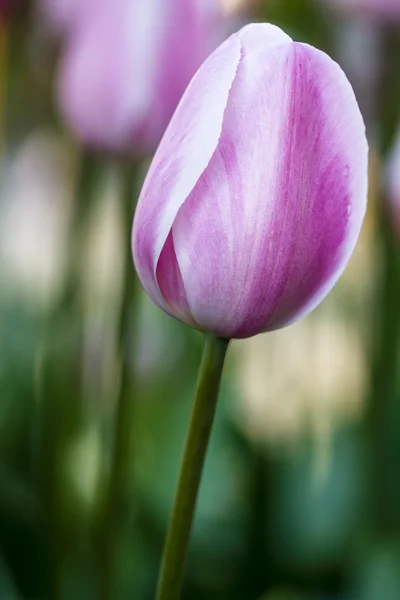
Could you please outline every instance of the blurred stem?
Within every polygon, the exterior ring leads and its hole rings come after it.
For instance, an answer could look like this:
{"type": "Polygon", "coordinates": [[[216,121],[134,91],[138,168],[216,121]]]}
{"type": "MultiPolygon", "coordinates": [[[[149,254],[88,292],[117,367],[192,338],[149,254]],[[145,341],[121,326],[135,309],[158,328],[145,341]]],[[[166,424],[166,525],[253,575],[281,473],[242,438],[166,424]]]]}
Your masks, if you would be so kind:
{"type": "Polygon", "coordinates": [[[70,251],[67,258],[66,271],[65,279],[59,304],[56,309],[56,313],[64,311],[65,309],[69,310],[76,300],[77,294],[79,290],[79,280],[78,273],[81,263],[83,244],[88,225],[88,219],[96,194],[99,171],[98,158],[91,152],[84,149],[80,157],[77,175],[74,201],[71,218],[70,229],[70,251]]]}
{"type": "Polygon", "coordinates": [[[268,529],[268,518],[270,511],[270,492],[272,464],[272,460],[262,447],[252,446],[250,450],[251,454],[251,462],[249,466],[250,475],[249,496],[250,509],[246,543],[247,549],[243,570],[244,578],[242,589],[242,597],[261,597],[263,592],[268,589],[269,581],[269,572],[266,568],[266,564],[273,565],[273,561],[269,551],[265,534],[268,529]]]}
{"type": "Polygon", "coordinates": [[[381,40],[380,74],[378,84],[378,90],[375,115],[379,126],[379,143],[381,155],[383,158],[390,149],[398,128],[399,122],[400,80],[398,76],[398,59],[400,51],[400,33],[397,27],[392,23],[387,23],[386,25],[382,25],[380,30],[381,40]]]}
{"type": "Polygon", "coordinates": [[[8,72],[8,61],[7,57],[8,47],[8,36],[6,24],[0,20],[0,148],[1,164],[2,168],[5,158],[5,145],[7,110],[7,98],[8,72]]]}
{"type": "MultiPolygon", "coordinates": [[[[367,416],[367,434],[371,444],[372,482],[372,491],[374,523],[378,533],[391,535],[394,528],[400,528],[400,516],[398,510],[398,499],[393,494],[393,483],[396,479],[400,448],[394,454],[393,441],[398,437],[393,429],[397,427],[398,415],[398,377],[397,373],[400,327],[400,315],[398,301],[398,294],[400,277],[399,244],[390,216],[391,209],[389,200],[384,195],[384,181],[380,181],[381,190],[378,207],[378,235],[382,258],[382,267],[380,285],[380,294],[377,302],[371,373],[371,393],[367,416]]],[[[400,96],[400,85],[396,75],[400,38],[398,34],[391,26],[382,27],[382,48],[380,82],[376,108],[376,119],[379,124],[379,142],[382,163],[392,143],[398,123],[398,111],[400,96]]]]}
{"type": "Polygon", "coordinates": [[[129,392],[133,389],[133,369],[129,370],[129,364],[134,354],[131,341],[135,337],[140,295],[140,290],[132,260],[131,245],[131,234],[135,203],[135,190],[137,179],[137,170],[129,166],[128,170],[122,170],[122,202],[124,225],[124,261],[122,297],[118,322],[118,346],[120,370],[120,377],[117,401],[115,440],[111,484],[111,488],[117,504],[125,499],[129,486],[132,463],[133,449],[133,430],[132,425],[133,417],[134,399],[129,392]]]}
{"type": "Polygon", "coordinates": [[[207,334],[205,338],[205,342],[197,389],[182,463],[174,505],[166,540],[158,585],[157,600],[176,600],[180,598],[184,575],[188,543],[207,449],[215,413],[223,367],[229,341],[207,334]]]}
{"type": "MultiPolygon", "coordinates": [[[[397,436],[394,430],[398,425],[398,416],[396,412],[398,388],[397,380],[398,351],[400,328],[398,295],[400,272],[398,241],[395,237],[390,223],[386,223],[386,231],[383,231],[385,224],[382,217],[380,237],[382,256],[381,294],[377,311],[377,320],[374,347],[375,352],[372,365],[371,398],[367,417],[369,436],[372,443],[371,458],[373,467],[372,492],[374,520],[379,534],[391,534],[394,527],[400,527],[398,512],[398,498],[395,507],[391,491],[398,469],[398,455],[393,455],[393,441],[397,436]]],[[[383,197],[380,202],[389,202],[383,197]]]]}
{"type": "Polygon", "coordinates": [[[78,267],[80,263],[82,243],[87,223],[88,209],[94,197],[97,172],[93,156],[84,152],[81,158],[77,177],[70,235],[70,250],[67,260],[65,279],[61,295],[46,324],[44,356],[42,374],[41,422],[39,460],[41,495],[48,514],[49,534],[53,557],[51,600],[57,600],[61,597],[64,566],[73,530],[67,522],[66,509],[70,511],[68,504],[68,482],[64,481],[65,470],[64,466],[65,450],[79,427],[81,414],[82,352],[82,316],[76,305],[79,287],[78,282],[78,267]]]}
{"type": "Polygon", "coordinates": [[[125,516],[132,510],[131,493],[134,440],[134,369],[130,369],[130,362],[135,353],[133,347],[135,338],[140,295],[140,290],[132,261],[131,248],[131,231],[135,205],[136,189],[139,180],[138,165],[121,164],[121,196],[123,219],[123,243],[124,249],[122,278],[123,282],[122,295],[117,325],[119,378],[116,405],[114,443],[110,479],[102,520],[103,534],[101,539],[103,558],[102,577],[102,593],[104,600],[111,600],[117,597],[116,589],[118,584],[117,567],[117,552],[120,527],[125,516]]]}

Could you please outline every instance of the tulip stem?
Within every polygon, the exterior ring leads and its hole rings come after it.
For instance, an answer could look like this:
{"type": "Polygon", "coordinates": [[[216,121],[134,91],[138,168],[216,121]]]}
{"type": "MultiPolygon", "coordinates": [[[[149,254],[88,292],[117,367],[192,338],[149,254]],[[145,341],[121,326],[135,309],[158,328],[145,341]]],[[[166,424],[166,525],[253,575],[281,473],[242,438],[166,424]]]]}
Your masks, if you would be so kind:
{"type": "Polygon", "coordinates": [[[70,226],[70,241],[66,267],[65,279],[61,296],[57,305],[55,311],[57,317],[67,310],[71,310],[78,309],[76,305],[80,290],[79,287],[79,273],[81,266],[82,250],[90,217],[91,210],[97,198],[97,184],[100,172],[97,156],[88,150],[83,149],[79,158],[79,162],[77,170],[75,195],[72,210],[70,226]]]}
{"type": "Polygon", "coordinates": [[[120,311],[117,326],[119,362],[119,387],[117,397],[114,452],[111,479],[111,487],[117,502],[122,503],[126,497],[130,481],[131,466],[133,451],[133,430],[132,426],[133,414],[133,399],[130,392],[133,387],[133,373],[129,366],[129,362],[133,354],[131,339],[136,328],[136,320],[138,308],[138,299],[139,286],[133,266],[130,240],[135,204],[135,189],[137,181],[136,169],[129,165],[128,170],[123,176],[122,203],[125,234],[124,241],[124,269],[122,294],[120,311]]]}
{"type": "Polygon", "coordinates": [[[38,405],[41,409],[40,418],[40,432],[37,464],[40,492],[49,520],[49,535],[53,550],[52,579],[50,597],[54,600],[61,598],[65,563],[68,555],[71,536],[76,534],[69,527],[67,515],[71,508],[64,493],[65,485],[64,453],[77,433],[82,415],[81,396],[81,359],[83,320],[81,308],[78,301],[79,295],[79,261],[85,229],[87,227],[90,208],[95,199],[97,176],[96,158],[89,152],[83,151],[78,164],[70,227],[70,237],[65,276],[60,296],[49,314],[43,334],[44,338],[44,353],[41,367],[38,405]]]}
{"type": "MultiPolygon", "coordinates": [[[[370,392],[365,422],[367,439],[370,446],[372,478],[371,483],[373,487],[371,494],[374,523],[377,535],[389,535],[400,526],[398,515],[398,495],[392,481],[396,481],[400,449],[397,436],[392,432],[391,423],[397,423],[399,415],[399,382],[398,372],[400,321],[398,302],[400,267],[397,236],[393,222],[391,204],[384,191],[384,182],[382,179],[377,232],[382,254],[381,277],[375,315],[375,328],[372,349],[370,392]]],[[[376,119],[380,124],[380,151],[383,161],[392,143],[397,124],[397,112],[400,89],[394,77],[397,67],[397,57],[400,47],[400,38],[391,26],[382,28],[383,53],[381,59],[381,75],[378,88],[379,92],[376,119]]]]}
{"type": "Polygon", "coordinates": [[[122,526],[132,512],[131,494],[134,435],[133,423],[134,419],[134,372],[129,363],[134,353],[132,346],[134,341],[138,310],[138,297],[139,287],[132,263],[130,237],[135,204],[135,193],[138,177],[137,168],[131,164],[121,164],[121,194],[124,237],[123,274],[122,296],[117,323],[118,386],[116,396],[116,407],[113,446],[110,475],[103,513],[102,512],[100,526],[102,565],[102,599],[109,600],[116,598],[118,585],[117,560],[118,541],[122,526]]]}
{"type": "Polygon", "coordinates": [[[196,394],[189,427],[173,509],[166,540],[160,573],[157,596],[157,600],[179,600],[183,583],[187,551],[191,528],[207,449],[215,413],[223,367],[229,341],[207,334],[205,341],[196,394]]]}
{"type": "Polygon", "coordinates": [[[8,40],[7,27],[4,23],[0,23],[0,148],[1,164],[4,164],[6,148],[5,147],[6,132],[7,112],[7,97],[9,80],[8,63],[8,40]]]}

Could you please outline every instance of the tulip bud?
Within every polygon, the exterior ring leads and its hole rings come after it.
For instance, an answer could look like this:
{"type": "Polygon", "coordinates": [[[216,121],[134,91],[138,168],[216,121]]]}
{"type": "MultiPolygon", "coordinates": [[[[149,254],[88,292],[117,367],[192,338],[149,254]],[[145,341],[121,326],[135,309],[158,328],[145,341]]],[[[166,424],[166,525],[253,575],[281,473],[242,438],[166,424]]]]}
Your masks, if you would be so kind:
{"type": "Polygon", "coordinates": [[[248,25],[232,36],[214,52],[195,75],[175,113],[153,160],[141,193],[134,222],[132,239],[134,260],[141,283],[152,300],[167,313],[193,326],[226,338],[244,338],[288,325],[312,310],[325,296],[340,276],[354,249],[366,209],[368,150],[364,124],[352,88],[340,67],[324,53],[306,44],[295,42],[277,27],[266,24],[248,25]]]}
{"type": "Polygon", "coordinates": [[[400,0],[321,0],[322,3],[333,6],[345,11],[361,14],[374,18],[393,19],[400,18],[400,0]]]}
{"type": "Polygon", "coordinates": [[[209,53],[216,45],[217,0],[103,0],[86,15],[85,26],[77,29],[68,41],[61,65],[59,95],[62,113],[76,134],[84,143],[112,151],[145,154],[154,151],[190,79],[209,53]]]}

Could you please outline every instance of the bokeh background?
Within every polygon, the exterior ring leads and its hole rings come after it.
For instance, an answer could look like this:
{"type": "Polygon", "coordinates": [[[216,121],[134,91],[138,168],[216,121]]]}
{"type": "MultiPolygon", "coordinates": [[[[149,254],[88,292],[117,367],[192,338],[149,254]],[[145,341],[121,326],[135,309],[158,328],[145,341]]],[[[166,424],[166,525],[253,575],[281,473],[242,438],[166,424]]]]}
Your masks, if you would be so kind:
{"type": "MultiPolygon", "coordinates": [[[[132,211],[151,157],[150,151],[111,152],[86,142],[68,122],[56,91],[59,67],[67,42],[41,2],[0,2],[0,141],[1,163],[0,196],[0,600],[152,599],[200,361],[202,335],[162,314],[144,295],[135,280],[129,241],[132,211]]],[[[361,238],[347,270],[329,297],[309,316],[287,329],[231,344],[191,541],[184,596],[186,600],[400,600],[400,152],[396,139],[400,120],[400,0],[260,0],[251,2],[220,0],[222,38],[249,21],[269,21],[283,27],[291,36],[325,50],[339,62],[351,80],[366,121],[370,147],[370,202],[361,238]]]]}

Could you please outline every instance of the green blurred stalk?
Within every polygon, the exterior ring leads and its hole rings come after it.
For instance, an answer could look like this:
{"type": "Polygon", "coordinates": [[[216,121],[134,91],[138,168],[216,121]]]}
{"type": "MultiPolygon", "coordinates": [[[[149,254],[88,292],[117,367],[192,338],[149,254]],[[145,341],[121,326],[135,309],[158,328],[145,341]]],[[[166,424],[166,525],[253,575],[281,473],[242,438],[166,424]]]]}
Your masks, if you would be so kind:
{"type": "Polygon", "coordinates": [[[136,329],[140,297],[140,289],[133,264],[131,246],[131,232],[136,198],[135,194],[138,178],[138,171],[130,165],[122,171],[122,204],[125,236],[124,237],[124,262],[122,298],[117,328],[118,335],[120,374],[119,391],[117,399],[115,442],[111,486],[116,498],[123,500],[129,487],[129,478],[131,470],[131,461],[133,454],[133,432],[132,423],[134,415],[133,411],[134,405],[133,398],[129,393],[133,386],[134,369],[129,369],[129,364],[132,360],[134,350],[133,345],[136,329]]]}
{"type": "Polygon", "coordinates": [[[124,248],[123,265],[123,289],[117,325],[117,331],[119,378],[116,405],[114,441],[110,479],[100,520],[101,592],[103,600],[114,600],[118,595],[118,563],[117,558],[118,542],[122,526],[132,508],[132,497],[131,493],[134,449],[134,429],[133,425],[135,417],[134,388],[135,390],[134,368],[129,368],[135,353],[135,343],[140,294],[140,289],[132,261],[131,244],[131,231],[135,206],[136,192],[140,178],[138,165],[121,163],[120,167],[121,193],[120,192],[123,216],[123,244],[124,248]]]}
{"type": "Polygon", "coordinates": [[[52,580],[50,598],[54,600],[61,598],[64,566],[73,535],[73,528],[65,515],[71,511],[70,494],[63,476],[65,472],[64,465],[65,451],[80,425],[82,377],[82,314],[78,306],[79,288],[79,269],[83,239],[86,231],[89,212],[96,192],[97,169],[95,157],[84,151],[79,164],[70,229],[70,249],[68,253],[64,283],[59,299],[48,317],[45,327],[44,352],[41,375],[40,421],[38,466],[40,483],[40,491],[47,514],[49,528],[48,535],[53,554],[52,580]]]}
{"type": "Polygon", "coordinates": [[[399,413],[398,404],[399,387],[398,368],[400,324],[399,297],[400,285],[400,247],[386,216],[382,216],[380,226],[380,241],[382,256],[382,271],[380,283],[380,295],[376,312],[376,327],[374,343],[374,352],[371,370],[371,395],[367,415],[368,433],[371,444],[372,482],[372,494],[374,523],[378,533],[392,535],[394,528],[400,528],[399,499],[392,496],[397,479],[399,453],[393,454],[394,448],[393,444],[398,426],[399,413]],[[386,223],[386,231],[382,231],[386,223]]]}
{"type": "Polygon", "coordinates": [[[70,240],[70,250],[67,257],[66,266],[66,273],[62,292],[53,317],[57,319],[59,314],[68,309],[75,308],[79,290],[79,270],[81,266],[81,260],[83,245],[87,231],[90,212],[96,197],[97,188],[96,184],[100,173],[101,166],[98,157],[89,151],[83,150],[80,158],[77,176],[75,194],[75,200],[71,217],[69,242],[70,240]]]}
{"type": "Polygon", "coordinates": [[[6,132],[7,110],[7,96],[9,80],[8,59],[9,46],[8,33],[6,25],[0,22],[0,154],[1,160],[0,167],[3,168],[5,161],[5,144],[6,132]]]}
{"type": "Polygon", "coordinates": [[[188,544],[206,454],[215,413],[223,367],[229,341],[207,334],[205,338],[205,342],[197,389],[182,463],[174,505],[166,540],[158,585],[157,600],[179,600],[182,590],[188,544]]]}
{"type": "MultiPolygon", "coordinates": [[[[385,182],[381,180],[378,210],[378,240],[381,253],[381,274],[379,292],[375,315],[375,329],[373,333],[373,353],[371,361],[371,379],[370,396],[366,419],[368,440],[370,444],[372,472],[371,487],[372,508],[376,533],[380,535],[392,535],[394,531],[400,531],[399,495],[396,486],[400,453],[400,447],[394,446],[394,441],[398,438],[397,429],[400,416],[398,367],[399,351],[400,325],[399,295],[400,291],[400,241],[394,227],[392,214],[393,208],[389,199],[385,197],[385,182]]],[[[400,54],[400,36],[392,26],[383,26],[381,30],[382,43],[381,69],[376,111],[376,118],[379,125],[379,148],[383,164],[392,143],[398,125],[400,100],[400,79],[398,75],[398,58],[400,54]]]]}

